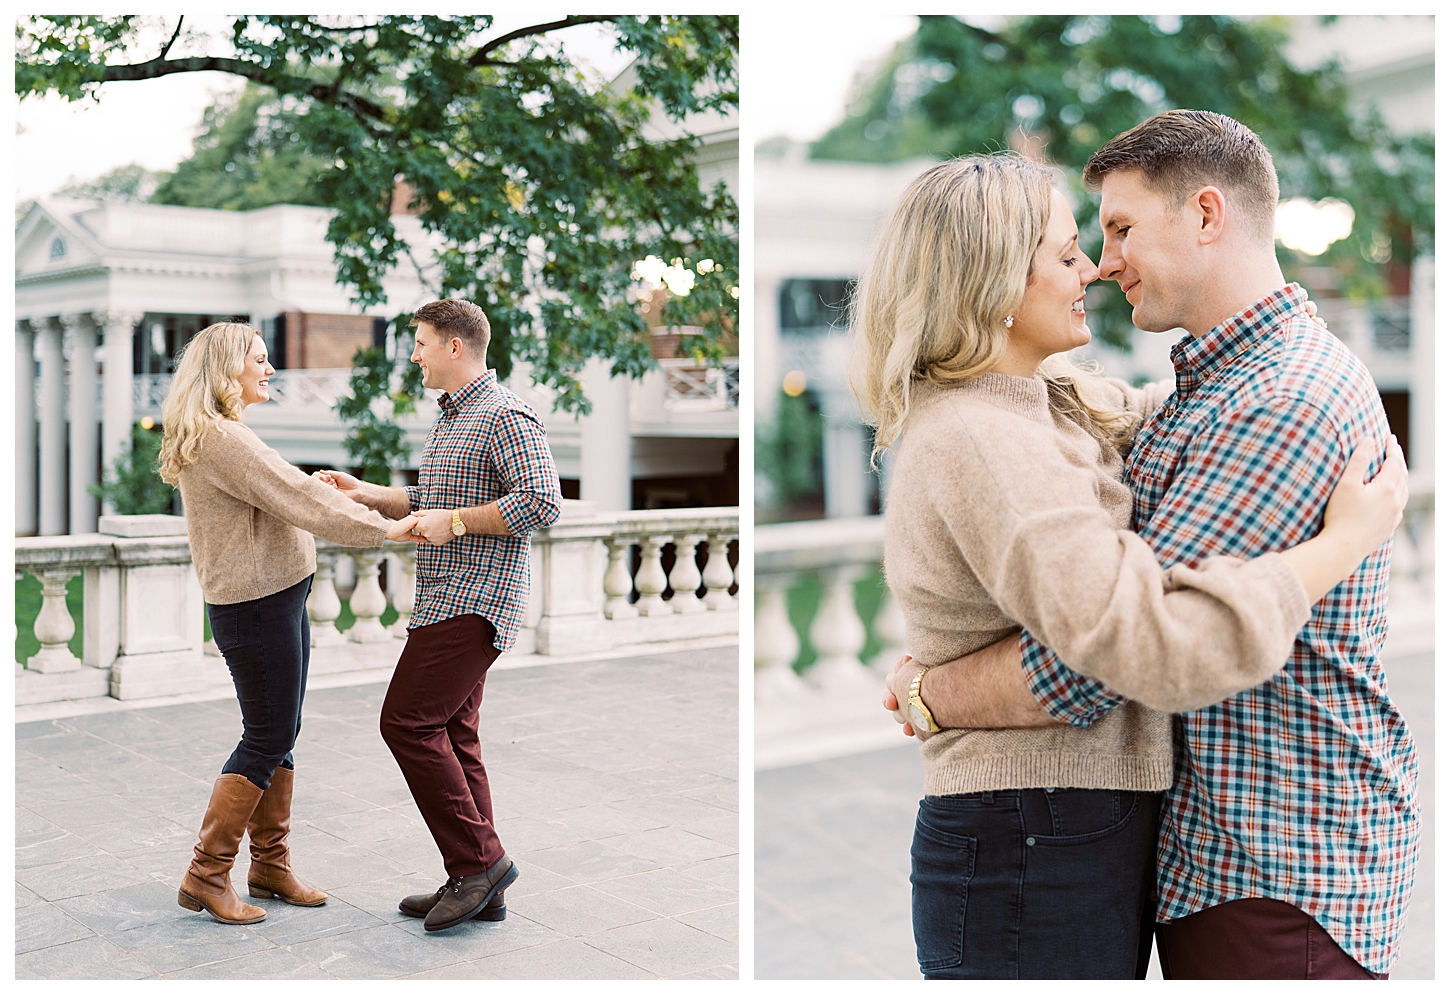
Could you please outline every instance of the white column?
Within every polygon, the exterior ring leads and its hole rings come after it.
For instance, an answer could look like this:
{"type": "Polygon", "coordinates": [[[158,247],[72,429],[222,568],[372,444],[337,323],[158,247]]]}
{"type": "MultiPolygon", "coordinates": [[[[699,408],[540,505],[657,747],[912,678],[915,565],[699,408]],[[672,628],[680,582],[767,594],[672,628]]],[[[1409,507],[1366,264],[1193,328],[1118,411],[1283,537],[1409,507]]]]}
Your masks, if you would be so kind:
{"type": "Polygon", "coordinates": [[[864,429],[858,413],[829,410],[833,405],[827,400],[827,412],[823,420],[823,469],[826,517],[830,518],[863,516],[869,514],[871,484],[864,429]]]}
{"type": "Polygon", "coordinates": [[[1435,299],[1434,256],[1421,256],[1413,265],[1411,295],[1412,362],[1410,368],[1410,416],[1411,450],[1407,456],[1418,477],[1421,473],[1428,479],[1433,479],[1434,470],[1435,372],[1434,342],[1435,332],[1435,299]]]}
{"type": "Polygon", "coordinates": [[[38,459],[36,440],[34,356],[35,350],[35,329],[29,320],[16,321],[15,472],[15,534],[21,536],[35,535],[39,527],[37,503],[37,483],[38,459]]]}
{"type": "Polygon", "coordinates": [[[63,348],[63,326],[58,316],[44,320],[39,332],[38,356],[41,364],[39,461],[40,465],[39,513],[40,535],[61,535],[67,532],[66,523],[68,500],[66,489],[66,446],[67,432],[64,397],[65,379],[63,348]]]}
{"type": "MultiPolygon", "coordinates": [[[[104,337],[103,360],[102,466],[109,468],[117,457],[129,449],[133,414],[133,386],[134,376],[133,329],[143,316],[134,312],[113,312],[95,316],[95,322],[104,337]]],[[[103,512],[114,515],[114,509],[107,504],[103,512]]]]}
{"type": "Polygon", "coordinates": [[[632,442],[629,413],[629,382],[627,377],[611,377],[609,360],[595,358],[588,361],[581,377],[585,394],[592,406],[591,413],[580,420],[580,455],[581,499],[593,503],[598,512],[629,510],[631,506],[631,472],[632,442]]]}
{"type": "Polygon", "coordinates": [[[98,503],[87,486],[98,482],[98,451],[96,399],[96,358],[97,330],[89,314],[67,317],[65,321],[71,341],[69,408],[70,432],[70,530],[72,534],[96,532],[98,503]]]}

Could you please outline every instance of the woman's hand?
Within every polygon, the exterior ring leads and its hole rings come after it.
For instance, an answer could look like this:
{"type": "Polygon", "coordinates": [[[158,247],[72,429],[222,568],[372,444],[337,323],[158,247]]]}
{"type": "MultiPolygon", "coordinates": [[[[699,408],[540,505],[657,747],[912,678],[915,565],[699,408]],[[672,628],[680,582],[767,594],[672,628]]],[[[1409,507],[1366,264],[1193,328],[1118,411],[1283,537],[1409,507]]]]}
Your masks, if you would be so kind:
{"type": "Polygon", "coordinates": [[[418,521],[416,515],[409,515],[390,524],[386,534],[387,538],[392,541],[418,541],[418,537],[411,534],[418,521]]]}
{"type": "Polygon", "coordinates": [[[1364,476],[1374,456],[1375,444],[1363,441],[1353,452],[1338,483],[1329,499],[1320,536],[1344,544],[1356,564],[1372,553],[1391,537],[1401,521],[1408,498],[1408,471],[1403,452],[1397,440],[1392,436],[1382,467],[1373,479],[1365,484],[1364,476]]]}
{"type": "Polygon", "coordinates": [[[335,470],[319,470],[313,473],[313,477],[333,487],[354,501],[362,504],[363,498],[363,492],[361,481],[349,474],[335,470]]]}

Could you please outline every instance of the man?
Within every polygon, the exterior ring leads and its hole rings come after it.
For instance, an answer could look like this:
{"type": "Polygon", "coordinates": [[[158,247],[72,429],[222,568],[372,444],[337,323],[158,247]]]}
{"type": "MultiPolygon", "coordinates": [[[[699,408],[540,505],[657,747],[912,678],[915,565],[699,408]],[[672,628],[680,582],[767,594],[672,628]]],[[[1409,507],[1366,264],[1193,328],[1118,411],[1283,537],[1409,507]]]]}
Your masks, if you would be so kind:
{"type": "Polygon", "coordinates": [[[406,897],[398,906],[404,914],[425,918],[426,931],[445,930],[473,918],[504,919],[503,892],[519,875],[495,833],[490,791],[478,740],[478,713],[488,666],[513,645],[524,616],[529,589],[530,532],[556,522],[561,506],[558,478],[540,420],[531,408],[499,383],[485,364],[490,328],[482,309],[467,301],[447,299],[426,304],[414,314],[415,346],[410,360],[422,366],[424,386],[444,391],[438,402],[441,411],[425,445],[416,487],[382,487],[334,470],[318,473],[349,497],[392,518],[412,521],[411,534],[417,543],[416,598],[407,639],[382,707],[380,729],[442,854],[448,880],[435,894],[406,897]]]}
{"type": "MultiPolygon", "coordinates": [[[[1134,494],[1134,525],[1165,567],[1218,555],[1249,557],[1287,547],[1312,536],[1356,440],[1390,438],[1382,406],[1365,366],[1312,320],[1312,305],[1298,285],[1286,285],[1275,255],[1273,229],[1279,187],[1270,156],[1254,133],[1229,117],[1202,111],[1170,111],[1118,136],[1088,161],[1084,181],[1101,190],[1102,276],[1119,282],[1143,331],[1188,330],[1172,351],[1177,389],[1143,427],[1127,460],[1126,478],[1134,494]]],[[[1414,875],[1418,844],[1417,761],[1408,728],[1388,697],[1378,653],[1386,632],[1388,543],[1316,606],[1283,671],[1263,685],[1175,719],[1175,779],[1163,802],[1158,849],[1158,948],[1166,978],[1384,978],[1394,960],[1414,875]]],[[[1086,726],[1125,700],[1119,693],[1079,674],[1026,631],[973,655],[926,672],[917,693],[940,726],[968,728],[1040,724],[1043,709],[1055,720],[1086,726]]],[[[919,668],[906,665],[889,678],[888,708],[904,702],[919,668]]]]}

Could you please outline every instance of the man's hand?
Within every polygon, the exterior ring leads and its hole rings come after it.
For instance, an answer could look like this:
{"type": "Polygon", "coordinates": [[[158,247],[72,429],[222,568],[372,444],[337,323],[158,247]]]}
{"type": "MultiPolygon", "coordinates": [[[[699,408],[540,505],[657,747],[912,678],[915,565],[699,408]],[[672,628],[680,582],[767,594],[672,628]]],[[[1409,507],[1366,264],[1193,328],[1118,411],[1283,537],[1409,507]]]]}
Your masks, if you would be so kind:
{"type": "Polygon", "coordinates": [[[414,511],[410,517],[415,523],[408,535],[402,538],[410,538],[419,543],[427,542],[437,546],[442,546],[455,538],[452,529],[452,510],[436,509],[414,511]]]}
{"type": "MultiPolygon", "coordinates": [[[[899,659],[886,679],[887,689],[883,697],[883,705],[903,727],[904,736],[919,736],[918,732],[910,721],[906,711],[906,703],[911,683],[919,667],[911,666],[913,658],[908,655],[899,659]]],[[[923,738],[929,738],[933,733],[927,733],[923,738]]]]}
{"type": "Polygon", "coordinates": [[[312,476],[334,487],[355,502],[363,503],[363,490],[361,481],[349,474],[342,471],[333,469],[316,471],[312,476]]]}
{"type": "Polygon", "coordinates": [[[385,537],[392,541],[423,541],[411,533],[417,523],[417,518],[413,515],[408,515],[403,518],[393,522],[389,526],[385,537]]]}

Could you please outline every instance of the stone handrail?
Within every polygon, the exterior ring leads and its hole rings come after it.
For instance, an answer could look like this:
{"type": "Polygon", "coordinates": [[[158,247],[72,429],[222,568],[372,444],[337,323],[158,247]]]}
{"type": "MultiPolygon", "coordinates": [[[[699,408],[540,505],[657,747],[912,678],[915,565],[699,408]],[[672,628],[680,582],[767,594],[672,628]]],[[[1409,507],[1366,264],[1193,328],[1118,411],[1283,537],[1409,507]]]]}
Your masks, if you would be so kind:
{"type": "MultiPolygon", "coordinates": [[[[225,671],[202,665],[216,651],[202,640],[203,605],[182,517],[161,515],[104,517],[98,534],[16,539],[16,570],[38,577],[44,598],[34,629],[42,650],[17,668],[17,704],[109,694],[119,698],[151,697],[195,691],[198,683],[225,680],[225,671]],[[66,602],[66,584],[84,574],[83,656],[75,657],[68,645],[77,629],[66,602]]],[[[560,656],[702,637],[731,635],[739,631],[735,574],[729,562],[729,544],[738,537],[738,508],[683,509],[596,514],[586,502],[567,501],[560,521],[532,536],[532,584],[524,626],[513,653],[560,656]]],[[[325,655],[331,646],[370,662],[367,667],[392,666],[414,607],[415,545],[391,542],[382,548],[350,549],[320,539],[316,541],[318,566],[308,604],[313,646],[325,655]],[[335,627],[343,605],[336,584],[338,565],[350,559],[355,580],[348,602],[356,621],[345,633],[335,627]],[[381,619],[391,603],[398,620],[385,629],[381,619]],[[386,594],[379,573],[386,568],[386,594]]],[[[323,663],[332,670],[347,669],[347,662],[323,663]]]]}

